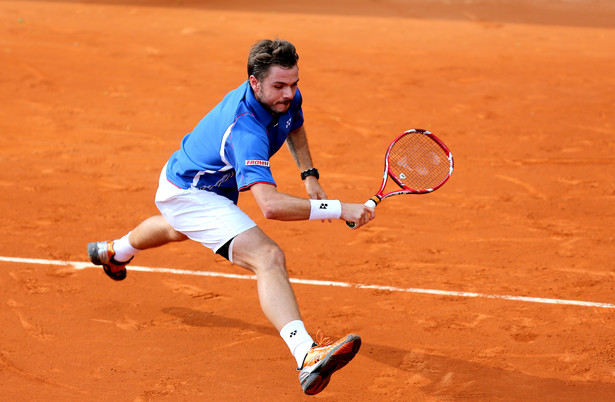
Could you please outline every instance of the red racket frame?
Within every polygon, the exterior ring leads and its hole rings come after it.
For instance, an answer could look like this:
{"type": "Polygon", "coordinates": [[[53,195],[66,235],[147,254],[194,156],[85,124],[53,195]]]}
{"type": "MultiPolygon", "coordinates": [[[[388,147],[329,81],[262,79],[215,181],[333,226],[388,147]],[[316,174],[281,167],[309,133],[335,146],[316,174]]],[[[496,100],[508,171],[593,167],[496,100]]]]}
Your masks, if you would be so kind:
{"type": "MultiPolygon", "coordinates": [[[[365,205],[374,208],[384,199],[394,195],[405,194],[428,194],[442,187],[448,180],[451,176],[454,168],[454,162],[452,154],[448,147],[437,137],[432,133],[427,130],[419,129],[411,129],[406,131],[393,140],[387,149],[385,156],[385,167],[382,182],[380,188],[377,193],[366,202],[365,205]],[[416,133],[426,135],[445,151],[449,162],[449,171],[446,177],[434,187],[426,189],[413,189],[403,184],[393,173],[389,167],[389,155],[395,143],[406,135],[416,133]],[[386,186],[389,177],[402,189],[384,194],[384,190],[386,186]]],[[[352,222],[347,222],[348,226],[352,227],[357,226],[352,222]]]]}

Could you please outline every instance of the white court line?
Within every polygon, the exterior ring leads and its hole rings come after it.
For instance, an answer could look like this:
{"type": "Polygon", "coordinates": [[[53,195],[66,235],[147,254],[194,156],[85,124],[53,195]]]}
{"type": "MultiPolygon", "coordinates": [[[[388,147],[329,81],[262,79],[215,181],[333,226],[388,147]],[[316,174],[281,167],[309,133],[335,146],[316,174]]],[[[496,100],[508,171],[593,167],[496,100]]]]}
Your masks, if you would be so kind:
{"type": "MultiPolygon", "coordinates": [[[[451,291],[416,288],[401,288],[389,286],[354,284],[344,282],[312,280],[290,278],[291,283],[321,286],[329,286],[349,288],[383,290],[395,292],[401,292],[472,298],[478,298],[497,299],[548,304],[568,305],[588,307],[593,307],[615,309],[615,304],[570,300],[543,298],[519,296],[486,294],[470,292],[451,291]]],[[[245,279],[256,280],[256,276],[252,275],[243,275],[222,273],[203,271],[183,270],[167,268],[155,268],[131,265],[129,269],[131,271],[150,272],[200,276],[229,278],[232,279],[245,279]]],[[[18,263],[50,265],[71,266],[77,269],[95,268],[100,269],[100,268],[88,262],[78,262],[54,260],[6,257],[0,256],[0,261],[18,263]]]]}

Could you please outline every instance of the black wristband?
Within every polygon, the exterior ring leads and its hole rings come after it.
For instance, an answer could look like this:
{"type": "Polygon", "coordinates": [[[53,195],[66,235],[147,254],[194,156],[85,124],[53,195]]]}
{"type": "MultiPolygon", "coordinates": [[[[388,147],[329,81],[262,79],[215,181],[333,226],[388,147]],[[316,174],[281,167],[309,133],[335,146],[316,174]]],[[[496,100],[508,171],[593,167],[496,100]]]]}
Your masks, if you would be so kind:
{"type": "Polygon", "coordinates": [[[317,178],[315,179],[319,179],[319,173],[317,169],[313,168],[301,172],[301,179],[304,180],[309,176],[313,176],[317,178]]]}

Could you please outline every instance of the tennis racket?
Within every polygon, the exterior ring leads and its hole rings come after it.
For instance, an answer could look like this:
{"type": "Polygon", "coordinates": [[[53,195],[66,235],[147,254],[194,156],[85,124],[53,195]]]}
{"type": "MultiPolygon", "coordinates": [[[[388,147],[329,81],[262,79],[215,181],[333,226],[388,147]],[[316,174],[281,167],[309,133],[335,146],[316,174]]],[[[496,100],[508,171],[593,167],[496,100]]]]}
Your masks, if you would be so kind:
{"type": "MultiPolygon", "coordinates": [[[[405,194],[424,194],[433,192],[442,186],[450,177],[453,171],[453,158],[452,154],[445,144],[433,134],[427,130],[411,129],[398,136],[388,147],[385,157],[384,173],[381,186],[378,192],[365,203],[365,205],[374,208],[384,199],[394,195],[405,194]],[[390,178],[398,186],[391,191],[384,193],[390,178]]],[[[353,222],[346,222],[349,227],[354,228],[357,224],[353,222]]]]}

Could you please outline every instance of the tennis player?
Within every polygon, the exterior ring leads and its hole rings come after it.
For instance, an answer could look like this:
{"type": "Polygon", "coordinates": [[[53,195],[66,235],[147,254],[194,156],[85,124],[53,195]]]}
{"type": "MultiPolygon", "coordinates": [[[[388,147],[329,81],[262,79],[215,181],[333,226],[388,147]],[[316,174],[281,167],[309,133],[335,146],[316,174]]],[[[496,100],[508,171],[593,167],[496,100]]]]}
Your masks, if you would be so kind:
{"type": "Polygon", "coordinates": [[[284,221],[341,219],[363,226],[375,217],[375,210],[364,205],[330,200],[319,183],[319,172],[314,168],[303,124],[302,97],[298,87],[299,78],[297,49],[289,42],[280,40],[261,40],[251,47],[248,60],[248,79],[231,92],[195,126],[193,131],[183,138],[180,149],[172,155],[162,170],[155,201],[161,215],[150,217],[119,240],[88,243],[88,253],[92,263],[103,266],[105,273],[114,280],[123,280],[126,276],[126,266],[139,251],[186,239],[197,241],[237,265],[256,273],[259,300],[264,313],[281,335],[297,362],[300,384],[305,394],[316,394],[326,387],[332,374],[350,361],[358,351],[361,343],[360,336],[350,334],[334,342],[322,341],[321,335],[316,344],[305,328],[288,276],[284,252],[236,205],[240,192],[250,189],[265,218],[284,221]],[[297,163],[309,198],[298,198],[278,191],[270,167],[270,159],[285,142],[297,163]]]}

